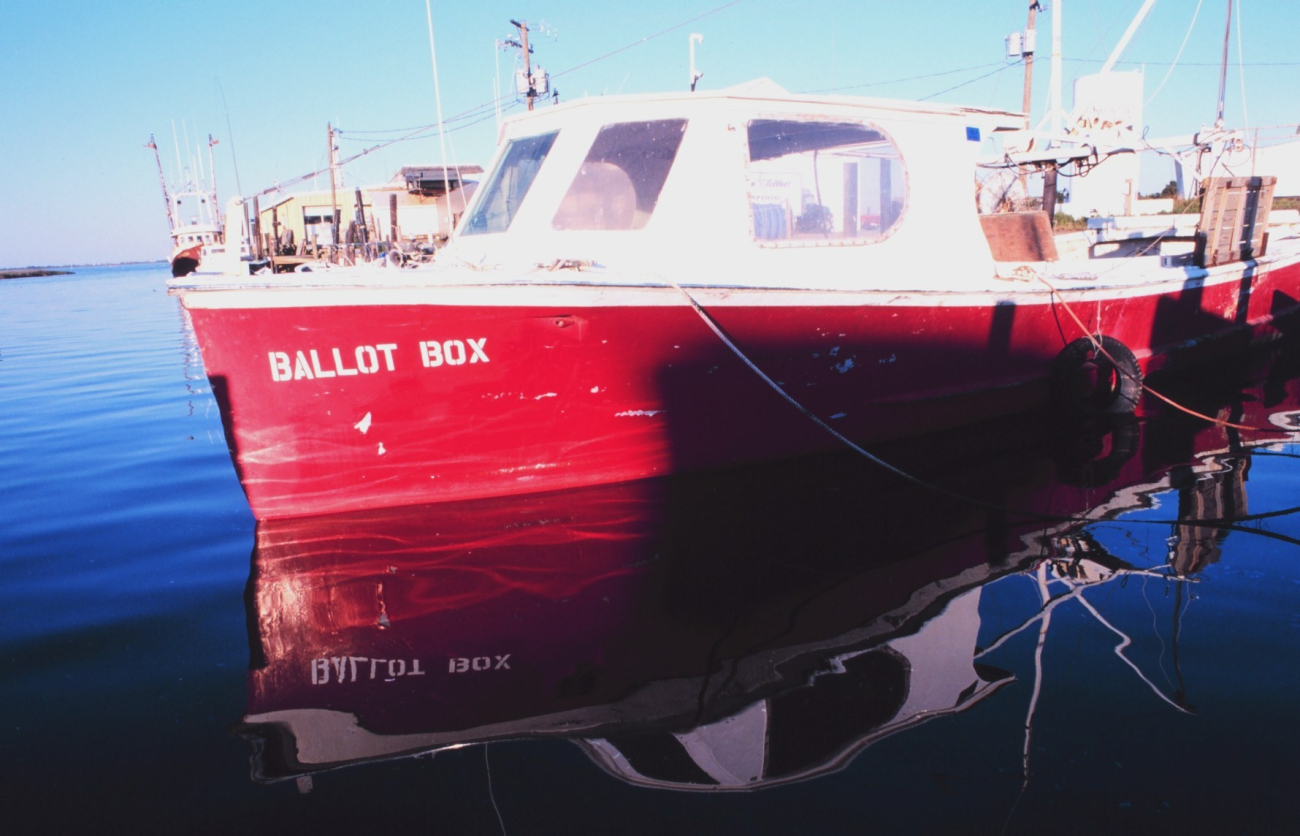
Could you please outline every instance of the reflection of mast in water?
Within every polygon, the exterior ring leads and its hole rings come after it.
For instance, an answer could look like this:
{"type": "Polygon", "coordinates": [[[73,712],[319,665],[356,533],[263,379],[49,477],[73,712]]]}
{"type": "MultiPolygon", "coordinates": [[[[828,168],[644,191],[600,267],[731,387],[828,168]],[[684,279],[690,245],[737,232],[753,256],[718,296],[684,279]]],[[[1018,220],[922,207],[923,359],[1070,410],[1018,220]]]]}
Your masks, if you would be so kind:
{"type": "Polygon", "coordinates": [[[1185,583],[1198,581],[1194,576],[1219,560],[1230,522],[1246,517],[1248,510],[1246,487],[1252,453],[1232,437],[1229,453],[1211,456],[1170,469],[1167,485],[1156,485],[1156,491],[1174,489],[1178,491],[1178,515],[1172,526],[1167,564],[1163,569],[1144,570],[1133,568],[1108,553],[1088,530],[1074,531],[1050,539],[1048,548],[1052,555],[1040,562],[1033,574],[1043,606],[1036,616],[1001,636],[979,655],[990,653],[1038,620],[1039,633],[1035,656],[1035,678],[1026,717],[1023,752],[1023,781],[1027,785],[1033,721],[1043,680],[1043,653],[1053,610],[1075,598],[1094,619],[1121,639],[1112,651],[1161,699],[1182,713],[1195,714],[1195,707],[1188,702],[1179,656],[1180,623],[1185,611],[1185,583]],[[1124,652],[1133,639],[1109,621],[1082,595],[1085,589],[1134,575],[1159,578],[1173,584],[1172,653],[1175,681],[1172,695],[1166,695],[1124,652]],[[1051,586],[1064,583],[1067,591],[1054,595],[1051,586]]]}
{"type": "Polygon", "coordinates": [[[1222,523],[1245,516],[1248,512],[1245,482],[1248,477],[1250,462],[1249,453],[1238,456],[1224,456],[1216,460],[1223,470],[1197,473],[1188,466],[1171,472],[1171,483],[1179,492],[1178,524],[1173,527],[1168,562],[1179,576],[1187,576],[1201,571],[1221,558],[1221,545],[1228,533],[1222,523]]]}
{"type": "MultiPolygon", "coordinates": [[[[1003,634],[976,655],[977,660],[996,650],[1037,622],[1039,626],[1034,655],[1034,677],[1025,719],[1022,753],[1022,793],[1027,786],[1030,776],[1030,757],[1033,725],[1044,680],[1043,657],[1054,610],[1070,601],[1077,601],[1096,621],[1120,638],[1113,651],[1157,697],[1182,713],[1191,714],[1195,711],[1187,704],[1181,674],[1172,698],[1166,695],[1125,653],[1133,640],[1103,616],[1083,594],[1084,590],[1105,585],[1117,579],[1124,583],[1131,576],[1152,577],[1174,582],[1181,604],[1183,584],[1193,581],[1164,569],[1138,569],[1111,555],[1090,532],[1082,530],[1052,537],[1045,542],[1050,554],[1022,576],[1033,580],[1042,604],[1037,614],[1003,634]],[[1064,591],[1055,592],[1053,586],[1064,586],[1064,591]]],[[[1177,669],[1177,621],[1181,611],[1175,606],[1175,665],[1177,669]]]]}

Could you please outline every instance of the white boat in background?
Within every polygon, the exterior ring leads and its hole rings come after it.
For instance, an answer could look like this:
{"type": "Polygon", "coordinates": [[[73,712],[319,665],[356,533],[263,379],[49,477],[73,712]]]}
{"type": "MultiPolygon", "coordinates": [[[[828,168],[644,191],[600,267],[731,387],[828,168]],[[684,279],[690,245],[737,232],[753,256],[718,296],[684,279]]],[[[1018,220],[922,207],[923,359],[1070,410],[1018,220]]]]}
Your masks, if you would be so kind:
{"type": "MultiPolygon", "coordinates": [[[[219,208],[212,148],[219,141],[208,136],[208,167],[205,173],[199,157],[194,157],[191,166],[179,169],[178,179],[169,187],[155,140],[152,135],[146,147],[154,151],[167,214],[172,245],[169,260],[172,277],[179,278],[201,272],[217,275],[247,275],[260,266],[250,255],[246,234],[240,234],[237,248],[228,251],[225,220],[231,214],[229,205],[224,218],[219,208]]],[[[242,205],[242,200],[236,197],[231,205],[237,208],[242,205]]]]}
{"type": "Polygon", "coordinates": [[[217,209],[217,194],[215,172],[212,164],[211,149],[218,142],[210,136],[208,141],[210,184],[201,172],[192,167],[180,170],[178,185],[169,188],[163,169],[157,145],[152,134],[146,147],[154,151],[166,208],[172,245],[169,261],[173,277],[186,276],[196,271],[202,263],[205,249],[224,243],[224,233],[220,215],[217,209]]]}

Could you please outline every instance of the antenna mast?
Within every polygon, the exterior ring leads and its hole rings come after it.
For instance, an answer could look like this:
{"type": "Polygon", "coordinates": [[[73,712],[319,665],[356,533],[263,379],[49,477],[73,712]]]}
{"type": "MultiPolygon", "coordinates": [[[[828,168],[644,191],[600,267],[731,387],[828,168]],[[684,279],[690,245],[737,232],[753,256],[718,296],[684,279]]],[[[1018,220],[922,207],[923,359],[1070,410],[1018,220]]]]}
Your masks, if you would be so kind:
{"type": "Polygon", "coordinates": [[[446,228],[448,236],[452,233],[453,221],[451,207],[450,186],[451,180],[447,164],[447,156],[445,130],[442,111],[439,80],[435,49],[430,0],[426,0],[426,10],[435,95],[436,112],[440,147],[442,162],[442,173],[446,211],[446,228]]]}
{"type": "Polygon", "coordinates": [[[691,92],[695,91],[697,83],[703,76],[703,72],[697,71],[695,60],[695,47],[696,43],[702,42],[704,38],[703,34],[693,33],[689,37],[690,63],[690,88],[691,92]]]}

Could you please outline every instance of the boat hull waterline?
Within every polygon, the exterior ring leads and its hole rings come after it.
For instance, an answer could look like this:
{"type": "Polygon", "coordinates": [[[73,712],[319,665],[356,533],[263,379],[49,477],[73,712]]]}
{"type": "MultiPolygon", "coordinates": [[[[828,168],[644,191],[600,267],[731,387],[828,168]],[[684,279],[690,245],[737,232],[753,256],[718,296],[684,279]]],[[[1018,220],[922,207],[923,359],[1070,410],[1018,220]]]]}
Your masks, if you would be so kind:
{"type": "Polygon", "coordinates": [[[1042,404],[1050,395],[1052,363],[1065,346],[1094,332],[1113,337],[1132,350],[1144,372],[1154,372],[1179,355],[1221,353],[1279,335],[1280,318],[1295,309],[1300,290],[1300,262],[1246,263],[1212,269],[1205,277],[1153,285],[1049,289],[1044,282],[1019,282],[1013,292],[872,292],[517,284],[212,291],[184,296],[222,415],[237,470],[255,516],[266,519],[554,490],[795,456],[840,444],[787,402],[707,325],[692,300],[773,383],[835,430],[863,445],[995,418],[1042,404]]]}

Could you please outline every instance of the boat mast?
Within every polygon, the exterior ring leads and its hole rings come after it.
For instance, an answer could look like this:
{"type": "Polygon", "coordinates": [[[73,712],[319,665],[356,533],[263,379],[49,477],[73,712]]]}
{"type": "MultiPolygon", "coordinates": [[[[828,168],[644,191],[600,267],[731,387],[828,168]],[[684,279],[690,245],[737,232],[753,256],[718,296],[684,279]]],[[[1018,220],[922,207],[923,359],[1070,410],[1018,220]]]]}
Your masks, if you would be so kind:
{"type": "Polygon", "coordinates": [[[448,168],[446,143],[441,101],[440,88],[430,2],[426,0],[426,12],[434,86],[436,112],[442,167],[444,198],[444,202],[446,209],[446,232],[449,237],[453,227],[453,215],[451,207],[451,181],[448,168]]]}
{"type": "Polygon", "coordinates": [[[1225,95],[1226,91],[1226,80],[1229,52],[1230,35],[1233,5],[1232,0],[1228,0],[1222,56],[1220,82],[1218,94],[1217,111],[1215,127],[1222,128],[1224,123],[1225,95]]]}
{"type": "Polygon", "coordinates": [[[328,156],[330,175],[332,217],[331,222],[331,242],[336,248],[339,242],[339,232],[337,194],[336,161],[336,145],[332,123],[327,123],[328,156]]]}
{"type": "Polygon", "coordinates": [[[218,199],[217,180],[215,173],[215,165],[212,147],[219,143],[210,133],[208,139],[209,163],[209,175],[211,178],[210,207],[210,211],[214,225],[218,228],[218,233],[219,239],[222,225],[220,216],[218,199]]]}
{"type": "Polygon", "coordinates": [[[1132,21],[1124,34],[1115,47],[1100,71],[1101,74],[1109,73],[1127,46],[1132,37],[1141,24],[1156,0],[1147,0],[1132,21]]]}
{"type": "Polygon", "coordinates": [[[171,201],[168,191],[167,185],[161,163],[160,155],[155,140],[154,135],[151,134],[150,141],[145,147],[152,149],[154,152],[164,199],[166,207],[169,226],[169,231],[174,231],[176,224],[174,218],[171,201]]]}

